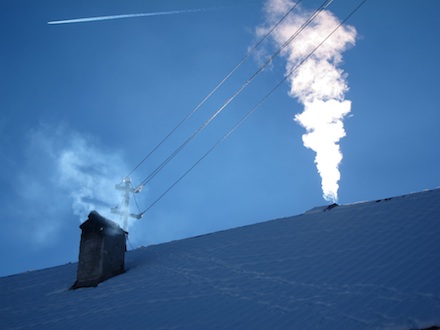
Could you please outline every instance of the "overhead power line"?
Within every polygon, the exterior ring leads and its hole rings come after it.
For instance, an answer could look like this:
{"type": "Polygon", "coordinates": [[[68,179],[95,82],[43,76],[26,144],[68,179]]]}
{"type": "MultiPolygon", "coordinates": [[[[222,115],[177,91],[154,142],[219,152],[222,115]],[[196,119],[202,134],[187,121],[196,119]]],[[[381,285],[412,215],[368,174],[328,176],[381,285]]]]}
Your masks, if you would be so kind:
{"type": "Polygon", "coordinates": [[[142,215],[149,211],[152,207],[156,204],[187,175],[204,159],[228,137],[233,132],[247,120],[279,87],[307,60],[335,33],[340,27],[348,21],[351,17],[367,0],[364,0],[356,6],[345,18],[345,19],[338,24],[334,30],[333,30],[300,62],[260,100],[252,109],[233,126],[230,130],[207,151],[185,172],[154,201],[141,213],[142,215]]]}
{"type": "Polygon", "coordinates": [[[224,104],[207,120],[196,130],[169,156],[141,182],[140,187],[146,184],[153,178],[184,148],[207,126],[241,93],[275,58],[309,25],[333,0],[326,0],[291,36],[277,49],[263,65],[258,68],[258,69],[224,104]]]}
{"type": "Polygon", "coordinates": [[[276,24],[272,26],[264,36],[257,42],[241,60],[220,82],[197,104],[195,108],[190,111],[159,143],[127,174],[126,177],[130,176],[133,172],[139,168],[161,145],[184,123],[215,93],[235,72],[254,52],[267,38],[284,20],[299,4],[303,0],[298,0],[282,17],[276,24]]]}

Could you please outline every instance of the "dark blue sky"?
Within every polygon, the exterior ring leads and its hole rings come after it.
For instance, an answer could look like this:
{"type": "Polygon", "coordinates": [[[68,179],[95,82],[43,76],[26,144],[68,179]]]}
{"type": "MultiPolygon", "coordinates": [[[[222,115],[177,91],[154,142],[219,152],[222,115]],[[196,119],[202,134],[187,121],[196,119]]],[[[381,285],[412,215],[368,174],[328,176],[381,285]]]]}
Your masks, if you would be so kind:
{"type": "MultiPolygon", "coordinates": [[[[82,1],[1,1],[0,6],[1,41],[0,60],[0,150],[2,157],[0,195],[2,200],[0,245],[2,265],[0,276],[77,260],[80,225],[86,219],[87,207],[105,210],[119,203],[119,196],[113,188],[187,113],[193,109],[244,56],[257,39],[254,30],[264,22],[263,1],[168,1],[82,1]],[[48,26],[49,21],[85,17],[195,9],[216,8],[203,12],[48,26]]],[[[341,67],[348,76],[349,91],[345,97],[352,102],[351,114],[344,120],[346,135],[340,143],[343,155],[338,203],[349,203],[398,195],[438,187],[440,183],[440,92],[440,20],[440,2],[431,0],[382,2],[370,0],[347,22],[358,31],[356,45],[344,53],[341,67]]],[[[327,202],[322,199],[321,181],[314,164],[314,153],[303,146],[301,137],[306,131],[292,118],[303,110],[301,103],[287,95],[289,87],[286,82],[247,121],[135,224],[130,227],[130,242],[134,247],[157,243],[296,214],[327,202]]],[[[140,209],[145,209],[191,166],[275,85],[284,77],[285,58],[277,58],[219,116],[146,186],[137,198],[140,209]]],[[[140,182],[243,84],[262,63],[252,56],[158,152],[131,175],[135,185],[140,182]]],[[[327,8],[342,20],[357,3],[336,0],[327,8]]],[[[322,1],[302,1],[303,8],[315,9],[322,1]]],[[[266,43],[266,52],[274,50],[266,43]]]]}

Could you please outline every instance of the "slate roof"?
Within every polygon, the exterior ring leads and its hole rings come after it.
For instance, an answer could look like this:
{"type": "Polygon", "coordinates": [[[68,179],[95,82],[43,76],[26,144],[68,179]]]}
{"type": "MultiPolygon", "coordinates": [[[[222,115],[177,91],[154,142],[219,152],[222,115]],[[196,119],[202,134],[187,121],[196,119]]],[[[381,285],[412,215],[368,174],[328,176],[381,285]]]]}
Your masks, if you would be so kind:
{"type": "Polygon", "coordinates": [[[440,324],[440,188],[403,196],[368,202],[318,209],[299,215],[187,239],[141,248],[128,252],[126,256],[126,273],[105,281],[95,288],[68,290],[75,280],[77,263],[0,278],[0,329],[64,329],[68,328],[83,329],[101,328],[114,329],[258,329],[407,329],[426,328],[440,324]]]}

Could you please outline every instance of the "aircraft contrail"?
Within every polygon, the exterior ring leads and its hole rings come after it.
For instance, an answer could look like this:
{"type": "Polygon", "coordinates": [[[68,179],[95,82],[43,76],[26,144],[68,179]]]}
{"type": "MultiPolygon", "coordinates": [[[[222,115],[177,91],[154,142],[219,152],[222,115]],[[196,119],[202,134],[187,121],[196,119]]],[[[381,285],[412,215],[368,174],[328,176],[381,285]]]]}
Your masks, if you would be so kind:
{"type": "Polygon", "coordinates": [[[151,16],[168,15],[178,14],[191,13],[207,11],[211,9],[191,9],[189,10],[184,10],[166,11],[160,12],[144,13],[128,14],[118,15],[104,16],[92,17],[82,18],[70,19],[54,21],[49,21],[47,24],[53,25],[58,24],[62,24],[79,23],[99,21],[108,20],[128,18],[143,17],[151,16]]]}

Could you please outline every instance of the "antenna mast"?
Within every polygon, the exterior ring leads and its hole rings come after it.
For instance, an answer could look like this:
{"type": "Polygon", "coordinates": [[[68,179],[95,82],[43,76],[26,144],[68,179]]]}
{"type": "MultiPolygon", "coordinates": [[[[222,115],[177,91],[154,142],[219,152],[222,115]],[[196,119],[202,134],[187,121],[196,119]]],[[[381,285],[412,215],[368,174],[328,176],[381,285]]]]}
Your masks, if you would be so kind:
{"type": "Polygon", "coordinates": [[[134,214],[129,212],[130,193],[139,193],[143,187],[141,186],[134,188],[131,187],[131,180],[128,176],[124,178],[120,184],[115,185],[115,190],[119,190],[124,192],[124,203],[121,209],[117,207],[111,208],[111,212],[117,214],[121,215],[124,219],[124,224],[123,228],[126,232],[128,228],[128,219],[129,217],[137,219],[141,219],[143,215],[142,213],[138,214],[134,214]]]}

